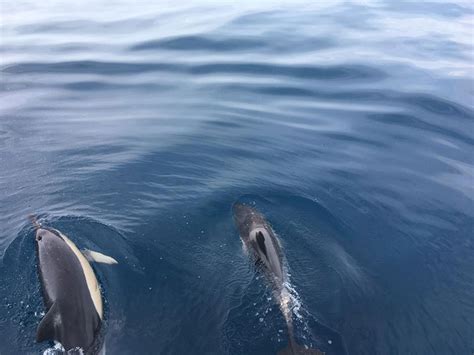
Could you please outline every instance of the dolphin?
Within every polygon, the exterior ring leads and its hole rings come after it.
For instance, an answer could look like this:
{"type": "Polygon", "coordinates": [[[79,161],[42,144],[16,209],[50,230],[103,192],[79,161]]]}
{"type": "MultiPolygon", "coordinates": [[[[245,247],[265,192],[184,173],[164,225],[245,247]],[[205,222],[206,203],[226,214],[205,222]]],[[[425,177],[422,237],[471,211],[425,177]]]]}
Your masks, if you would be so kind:
{"type": "Polygon", "coordinates": [[[92,268],[88,260],[112,264],[117,264],[115,259],[96,252],[85,251],[81,252],[73,242],[57,229],[44,227],[34,219],[33,223],[36,229],[35,235],[37,256],[37,266],[46,313],[38,325],[36,339],[38,343],[47,340],[53,340],[60,343],[68,353],[98,354],[101,350],[102,346],[99,334],[103,318],[103,304],[99,284],[92,268]]]}
{"type": "Polygon", "coordinates": [[[288,276],[285,269],[285,257],[280,242],[271,226],[266,220],[263,215],[254,208],[241,203],[235,203],[233,206],[233,215],[235,224],[238,229],[245,250],[249,253],[257,268],[264,276],[266,281],[272,290],[273,296],[281,311],[286,321],[288,330],[289,342],[288,347],[279,351],[277,355],[296,355],[303,354],[322,355],[323,353],[318,349],[309,349],[296,343],[294,336],[291,307],[292,303],[290,293],[287,286],[288,276]]]}

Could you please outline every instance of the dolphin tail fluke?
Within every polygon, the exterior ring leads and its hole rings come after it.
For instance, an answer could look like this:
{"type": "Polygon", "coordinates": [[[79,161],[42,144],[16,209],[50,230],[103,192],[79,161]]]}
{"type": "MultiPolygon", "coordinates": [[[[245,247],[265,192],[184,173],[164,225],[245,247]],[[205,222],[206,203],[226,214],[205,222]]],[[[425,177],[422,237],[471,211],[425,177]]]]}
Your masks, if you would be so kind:
{"type": "Polygon", "coordinates": [[[37,229],[41,228],[41,225],[36,216],[37,215],[31,214],[29,215],[28,216],[28,217],[32,223],[33,227],[37,230],[37,229]]]}
{"type": "Polygon", "coordinates": [[[294,342],[290,342],[290,343],[286,348],[282,349],[277,352],[277,355],[323,355],[326,354],[318,349],[313,349],[305,347],[294,342]]]}

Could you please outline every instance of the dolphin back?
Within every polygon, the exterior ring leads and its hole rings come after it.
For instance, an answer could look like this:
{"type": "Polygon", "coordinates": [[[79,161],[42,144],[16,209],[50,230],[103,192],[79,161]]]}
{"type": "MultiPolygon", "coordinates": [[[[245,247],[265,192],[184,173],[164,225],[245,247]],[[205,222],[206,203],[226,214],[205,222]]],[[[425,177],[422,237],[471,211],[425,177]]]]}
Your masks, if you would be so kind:
{"type": "Polygon", "coordinates": [[[45,307],[47,312],[38,326],[36,340],[39,342],[47,340],[59,341],[66,351],[77,348],[81,348],[88,354],[95,354],[96,343],[101,328],[102,312],[102,302],[100,290],[96,277],[90,265],[74,244],[64,234],[52,228],[39,228],[36,232],[36,237],[38,270],[45,307]]]}

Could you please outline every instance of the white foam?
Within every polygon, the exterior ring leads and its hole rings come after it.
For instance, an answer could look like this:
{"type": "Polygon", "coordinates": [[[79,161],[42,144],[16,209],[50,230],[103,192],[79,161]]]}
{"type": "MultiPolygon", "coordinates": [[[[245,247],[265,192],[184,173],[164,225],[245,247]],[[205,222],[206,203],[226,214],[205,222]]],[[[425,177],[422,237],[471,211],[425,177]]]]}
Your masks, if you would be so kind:
{"type": "Polygon", "coordinates": [[[43,355],[56,355],[59,353],[61,354],[65,352],[65,350],[61,343],[57,342],[55,342],[55,345],[51,348],[46,349],[43,353],[43,355]]]}
{"type": "Polygon", "coordinates": [[[61,343],[55,341],[55,345],[51,348],[46,349],[43,353],[43,355],[50,355],[69,354],[80,355],[84,355],[85,353],[83,349],[79,347],[76,347],[71,349],[66,352],[64,347],[63,347],[61,343]]]}

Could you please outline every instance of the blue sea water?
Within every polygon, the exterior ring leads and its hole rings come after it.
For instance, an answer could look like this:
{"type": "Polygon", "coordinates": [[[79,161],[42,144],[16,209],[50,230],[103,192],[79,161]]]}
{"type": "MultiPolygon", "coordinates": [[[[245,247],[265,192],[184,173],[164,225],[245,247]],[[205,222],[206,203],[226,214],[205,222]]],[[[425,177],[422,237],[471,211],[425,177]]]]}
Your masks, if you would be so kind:
{"type": "Polygon", "coordinates": [[[474,163],[473,4],[468,1],[423,2],[367,1],[350,2],[248,1],[231,2],[31,1],[1,1],[0,176],[0,355],[41,353],[52,344],[35,342],[36,328],[44,312],[37,274],[33,235],[27,216],[32,213],[67,234],[79,247],[94,249],[117,258],[118,266],[95,266],[106,302],[104,332],[107,354],[274,354],[287,344],[286,325],[268,290],[244,252],[230,210],[235,200],[253,203],[266,216],[281,239],[297,303],[294,313],[297,342],[335,354],[472,354],[474,350],[474,163]]]}

